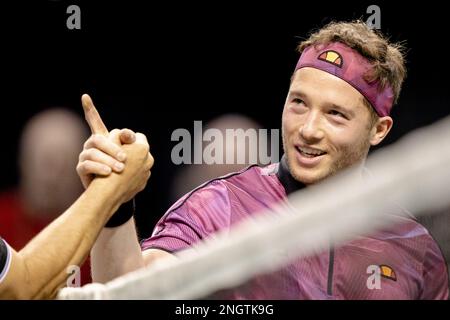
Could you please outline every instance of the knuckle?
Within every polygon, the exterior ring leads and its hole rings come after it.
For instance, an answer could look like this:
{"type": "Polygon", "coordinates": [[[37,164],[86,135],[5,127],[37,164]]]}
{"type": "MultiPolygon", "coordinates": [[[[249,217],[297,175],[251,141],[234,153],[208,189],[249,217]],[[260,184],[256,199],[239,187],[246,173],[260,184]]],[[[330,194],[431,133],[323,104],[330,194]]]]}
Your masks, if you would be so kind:
{"type": "Polygon", "coordinates": [[[83,145],[83,149],[85,149],[89,148],[90,144],[91,146],[93,136],[91,135],[84,143],[83,145]]]}
{"type": "Polygon", "coordinates": [[[153,166],[153,162],[149,160],[148,159],[145,165],[145,171],[149,171],[152,167],[153,166]]]}
{"type": "Polygon", "coordinates": [[[88,151],[92,149],[86,149],[82,151],[79,156],[79,162],[83,162],[89,159],[90,157],[90,151],[88,151]]]}
{"type": "Polygon", "coordinates": [[[97,134],[95,134],[89,139],[92,141],[92,145],[97,146],[102,143],[102,139],[101,135],[97,134]]]}
{"type": "Polygon", "coordinates": [[[154,158],[150,152],[148,154],[148,159],[150,163],[151,166],[153,166],[154,162],[154,158]]]}
{"type": "Polygon", "coordinates": [[[139,132],[135,134],[138,136],[140,136],[138,137],[144,141],[147,141],[147,138],[145,134],[139,132]]]}
{"type": "Polygon", "coordinates": [[[105,174],[102,172],[102,166],[99,164],[95,162],[91,161],[87,161],[86,163],[85,170],[85,174],[89,175],[90,174],[101,175],[105,174]]]}
{"type": "Polygon", "coordinates": [[[96,149],[92,148],[85,150],[85,152],[84,159],[93,159],[96,153],[96,149]]]}
{"type": "Polygon", "coordinates": [[[78,174],[83,174],[85,171],[85,167],[83,162],[79,163],[78,164],[76,167],[76,170],[78,174]]]}
{"type": "Polygon", "coordinates": [[[149,152],[149,144],[147,143],[143,143],[145,144],[141,144],[143,145],[143,149],[147,155],[149,152]]]}

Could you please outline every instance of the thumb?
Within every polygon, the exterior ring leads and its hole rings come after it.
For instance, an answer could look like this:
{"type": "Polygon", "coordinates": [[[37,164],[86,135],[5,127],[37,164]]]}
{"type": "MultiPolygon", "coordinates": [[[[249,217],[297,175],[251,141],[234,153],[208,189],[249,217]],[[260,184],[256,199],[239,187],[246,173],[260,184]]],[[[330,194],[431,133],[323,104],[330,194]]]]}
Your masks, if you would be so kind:
{"type": "Polygon", "coordinates": [[[108,139],[117,145],[120,146],[122,145],[121,138],[120,139],[121,130],[117,129],[113,129],[109,134],[108,139]]]}
{"type": "Polygon", "coordinates": [[[124,129],[120,130],[120,135],[119,135],[121,143],[124,144],[131,144],[135,142],[136,140],[136,135],[132,130],[128,129],[124,129]]]}

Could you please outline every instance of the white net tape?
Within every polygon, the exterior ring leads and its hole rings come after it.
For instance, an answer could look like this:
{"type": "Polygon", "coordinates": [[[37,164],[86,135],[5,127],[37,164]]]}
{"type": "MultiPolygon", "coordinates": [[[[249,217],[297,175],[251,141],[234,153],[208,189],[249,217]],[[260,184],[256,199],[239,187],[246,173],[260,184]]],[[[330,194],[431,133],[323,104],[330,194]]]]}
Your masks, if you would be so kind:
{"type": "Polygon", "coordinates": [[[118,278],[106,284],[93,284],[78,288],[63,288],[59,294],[58,299],[193,299],[205,297],[218,290],[237,286],[257,275],[279,269],[296,258],[313,254],[328,248],[331,238],[336,245],[390,224],[397,214],[404,214],[402,210],[394,210],[393,203],[406,208],[415,215],[431,213],[450,205],[450,116],[432,126],[418,130],[408,135],[395,144],[375,153],[367,162],[373,175],[369,182],[356,179],[348,172],[329,179],[319,185],[307,188],[292,195],[289,199],[289,203],[239,224],[230,231],[223,232],[179,254],[179,260],[162,262],[118,278]]]}

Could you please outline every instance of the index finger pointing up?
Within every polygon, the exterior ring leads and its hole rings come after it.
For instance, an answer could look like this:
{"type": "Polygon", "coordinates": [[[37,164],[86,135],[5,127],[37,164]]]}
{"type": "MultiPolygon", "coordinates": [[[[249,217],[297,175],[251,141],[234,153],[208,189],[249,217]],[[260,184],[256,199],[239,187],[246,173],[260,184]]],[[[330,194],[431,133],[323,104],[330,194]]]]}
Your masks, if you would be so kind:
{"type": "Polygon", "coordinates": [[[94,134],[108,135],[108,131],[100,116],[95,107],[92,100],[88,94],[83,94],[81,98],[85,116],[85,118],[91,130],[91,133],[94,134]]]}

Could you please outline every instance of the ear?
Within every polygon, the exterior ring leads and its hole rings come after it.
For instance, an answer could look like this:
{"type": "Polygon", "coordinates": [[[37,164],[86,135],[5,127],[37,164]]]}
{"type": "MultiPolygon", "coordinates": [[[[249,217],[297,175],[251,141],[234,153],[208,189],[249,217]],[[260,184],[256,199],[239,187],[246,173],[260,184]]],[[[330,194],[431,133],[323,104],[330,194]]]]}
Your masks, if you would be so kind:
{"type": "Polygon", "coordinates": [[[393,120],[390,116],[386,116],[384,117],[380,117],[376,122],[372,128],[371,131],[369,143],[373,146],[377,145],[382,142],[387,135],[391,129],[393,124],[393,120]]]}

